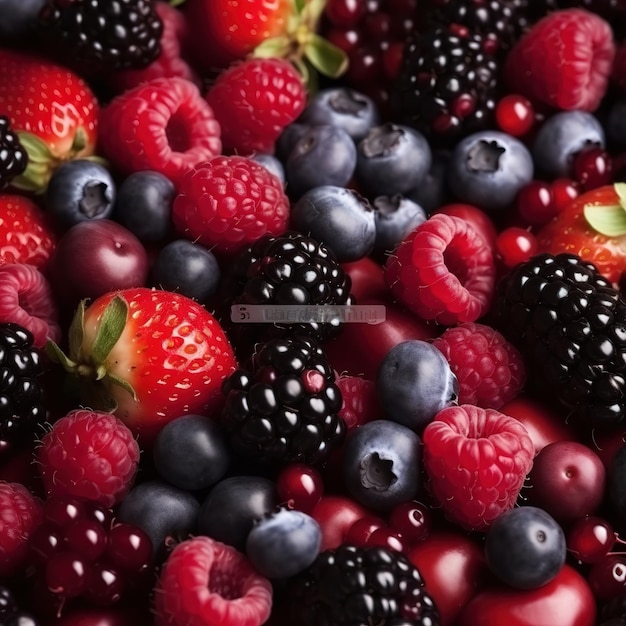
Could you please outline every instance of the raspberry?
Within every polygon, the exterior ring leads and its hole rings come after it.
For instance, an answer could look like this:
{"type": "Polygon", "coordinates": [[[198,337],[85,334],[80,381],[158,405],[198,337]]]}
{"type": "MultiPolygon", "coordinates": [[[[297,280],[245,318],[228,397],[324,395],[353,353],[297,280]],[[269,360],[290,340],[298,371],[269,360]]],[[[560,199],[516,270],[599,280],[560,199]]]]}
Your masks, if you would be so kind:
{"type": "Polygon", "coordinates": [[[513,507],[526,476],[530,470],[535,452],[534,445],[522,423],[493,409],[485,409],[471,405],[461,405],[442,409],[423,432],[424,462],[433,496],[439,502],[449,518],[468,530],[483,530],[505,511],[513,507]]]}
{"type": "Polygon", "coordinates": [[[56,342],[60,341],[61,331],[58,321],[58,313],[50,285],[42,273],[33,266],[28,264],[17,263],[13,264],[0,265],[0,320],[15,323],[27,329],[33,336],[34,347],[41,348],[46,344],[47,339],[51,339],[56,342]]]}
{"type": "Polygon", "coordinates": [[[221,152],[220,128],[211,109],[201,95],[195,84],[183,78],[172,77],[153,79],[119,95],[101,112],[99,136],[103,153],[123,175],[143,170],[152,170],[161,173],[177,184],[186,171],[221,152]]]}
{"type": "Polygon", "coordinates": [[[267,233],[278,235],[286,231],[289,217],[289,201],[283,190],[281,182],[262,165],[246,157],[234,156],[218,156],[207,161],[185,175],[180,184],[179,193],[173,203],[173,218],[175,227],[187,238],[221,252],[235,252],[254,242],[267,233]]]}
{"type": "Polygon", "coordinates": [[[573,8],[550,13],[534,25],[517,43],[508,55],[505,65],[505,76],[512,92],[525,96],[535,103],[542,103],[563,110],[577,109],[591,112],[597,109],[606,92],[615,52],[612,29],[609,23],[597,15],[582,9],[573,8]]]}
{"type": "Polygon", "coordinates": [[[338,414],[344,421],[348,432],[368,422],[378,419],[383,412],[379,402],[375,382],[358,376],[344,375],[336,379],[336,385],[340,389],[342,400],[342,406],[338,414]]]}
{"type": "Polygon", "coordinates": [[[206,626],[234,624],[238,626],[260,626],[269,618],[272,604],[272,589],[270,581],[257,574],[245,556],[232,547],[205,536],[200,536],[185,541],[175,547],[164,566],[155,594],[156,613],[155,626],[206,626]]]}
{"type": "Polygon", "coordinates": [[[493,295],[495,280],[495,269],[492,249],[470,223],[457,217],[436,213],[411,232],[400,244],[389,258],[385,266],[385,280],[392,293],[402,303],[425,320],[432,320],[445,325],[475,321],[487,312],[493,295]]]}
{"type": "Polygon", "coordinates": [[[433,340],[433,345],[439,349],[447,360],[460,385],[458,404],[470,404],[485,408],[498,409],[517,396],[524,384],[526,376],[524,362],[518,350],[497,331],[486,325],[469,322],[445,330],[442,335],[433,340]]]}
{"type": "Polygon", "coordinates": [[[22,484],[0,481],[0,577],[5,577],[15,573],[23,563],[28,554],[30,537],[41,521],[42,514],[40,502],[22,484]]]}
{"type": "Polygon", "coordinates": [[[51,430],[42,438],[37,454],[47,495],[66,495],[95,501],[106,506],[111,506],[120,502],[129,490],[135,475],[139,458],[139,448],[130,430],[116,417],[107,413],[81,409],[76,409],[54,423],[51,430]]]}
{"type": "Polygon", "coordinates": [[[276,58],[264,59],[252,58],[233,66],[221,74],[207,94],[206,98],[221,126],[223,144],[232,152],[245,155],[255,152],[273,153],[275,141],[287,125],[295,121],[303,110],[306,102],[306,92],[301,76],[290,62],[276,58]]]}

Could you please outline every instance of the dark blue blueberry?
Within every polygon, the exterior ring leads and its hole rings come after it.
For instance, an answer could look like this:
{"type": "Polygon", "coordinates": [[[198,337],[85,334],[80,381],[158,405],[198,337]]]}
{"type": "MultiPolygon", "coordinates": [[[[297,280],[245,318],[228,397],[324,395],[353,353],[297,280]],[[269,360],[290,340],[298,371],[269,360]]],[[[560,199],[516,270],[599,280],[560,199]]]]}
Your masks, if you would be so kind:
{"type": "Polygon", "coordinates": [[[277,158],[284,164],[290,153],[298,140],[308,129],[309,125],[296,122],[287,125],[279,136],[275,143],[275,153],[277,158]]]}
{"type": "Polygon", "coordinates": [[[205,303],[216,291],[221,276],[219,264],[212,252],[201,245],[187,240],[176,240],[167,244],[160,250],[152,268],[151,280],[154,285],[166,290],[180,293],[201,303],[205,303]]]}
{"type": "Polygon", "coordinates": [[[265,478],[251,475],[230,477],[222,480],[213,487],[201,506],[198,525],[199,532],[203,534],[244,551],[248,535],[255,522],[272,512],[277,505],[276,486],[272,480],[265,478]]]}
{"type": "Polygon", "coordinates": [[[285,171],[283,165],[279,159],[271,154],[263,153],[255,153],[250,158],[262,165],[279,179],[284,186],[286,180],[285,171]]]}
{"type": "Polygon", "coordinates": [[[0,0],[0,43],[10,42],[15,43],[22,41],[24,37],[32,35],[37,25],[38,15],[46,0],[0,0]]]}
{"type": "Polygon", "coordinates": [[[173,183],[166,177],[158,172],[147,170],[131,174],[123,180],[119,188],[115,208],[115,219],[136,235],[138,239],[144,243],[157,243],[165,240],[172,230],[171,218],[172,206],[176,191],[173,183]]]}
{"type": "Polygon", "coordinates": [[[403,194],[418,186],[428,173],[432,163],[432,154],[428,142],[420,133],[409,127],[390,123],[373,127],[357,145],[356,178],[362,188],[370,195],[386,195],[403,194]]]}
{"type": "Polygon", "coordinates": [[[556,113],[547,119],[540,125],[533,143],[532,152],[537,170],[546,177],[551,179],[571,176],[571,171],[573,160],[578,153],[589,147],[605,148],[605,138],[603,126],[594,115],[588,112],[575,110],[556,113]]]}
{"type": "Polygon", "coordinates": [[[396,345],[387,352],[380,365],[377,375],[376,385],[378,396],[388,418],[419,432],[431,421],[439,411],[455,403],[458,397],[459,383],[448,362],[441,352],[430,343],[419,340],[407,340],[396,345]]]}
{"type": "Polygon", "coordinates": [[[116,187],[113,179],[108,169],[98,163],[85,159],[68,160],[55,171],[50,180],[46,192],[46,205],[49,212],[64,227],[68,228],[78,223],[88,220],[110,218],[113,212],[116,195],[116,187]]]}
{"type": "Polygon", "coordinates": [[[411,231],[426,220],[426,213],[418,203],[399,194],[392,196],[378,196],[371,202],[374,209],[376,231],[375,248],[381,251],[393,250],[411,231]]]}
{"type": "Polygon", "coordinates": [[[178,488],[191,491],[207,489],[222,479],[228,470],[230,462],[230,455],[223,432],[215,419],[200,415],[185,415],[169,422],[161,429],[153,446],[153,456],[155,468],[162,478],[178,488]]]}
{"type": "Polygon", "coordinates": [[[312,95],[305,109],[298,120],[298,123],[313,125],[327,124],[342,128],[357,142],[364,137],[370,129],[378,124],[379,115],[376,106],[370,97],[349,87],[341,86],[323,89],[312,95]]]}
{"type": "Polygon", "coordinates": [[[188,534],[196,531],[199,510],[200,506],[196,498],[188,492],[161,481],[146,481],[135,486],[123,500],[119,508],[117,517],[119,521],[137,525],[147,533],[151,540],[155,554],[161,554],[165,547],[165,541],[169,538],[185,538],[188,534]]]}
{"type": "Polygon", "coordinates": [[[332,250],[339,262],[355,261],[369,254],[374,248],[376,233],[375,212],[367,200],[354,191],[343,187],[329,185],[314,188],[302,195],[292,207],[291,216],[292,227],[301,232],[323,243],[332,250]]]}
{"type": "Polygon", "coordinates": [[[460,202],[476,205],[486,211],[501,211],[508,208],[513,204],[518,192],[532,180],[534,175],[534,166],[532,157],[529,151],[521,141],[505,133],[498,131],[483,131],[471,135],[461,140],[453,150],[447,172],[447,180],[450,191],[460,202]]]}
{"type": "Polygon", "coordinates": [[[322,537],[321,529],[317,521],[309,515],[300,511],[281,508],[276,512],[269,515],[256,522],[248,536],[246,544],[246,554],[255,568],[264,576],[274,579],[283,579],[296,575],[311,565],[320,552],[322,537]]]}
{"type": "Polygon", "coordinates": [[[545,510],[536,507],[522,506],[505,512],[494,521],[487,531],[485,543],[485,551],[486,561],[491,571],[501,580],[511,587],[522,589],[536,589],[553,580],[566,561],[566,541],[562,528],[545,510]]]}
{"type": "Polygon", "coordinates": [[[449,201],[449,191],[447,186],[446,175],[447,169],[451,155],[448,151],[444,151],[440,150],[433,153],[431,167],[419,185],[406,193],[407,197],[413,200],[423,208],[425,212],[429,215],[449,201]]]}
{"type": "Polygon", "coordinates": [[[287,190],[292,198],[298,198],[307,191],[313,188],[325,185],[346,186],[354,174],[357,159],[356,148],[353,140],[343,129],[327,125],[318,125],[309,127],[299,138],[294,145],[285,162],[285,169],[287,185],[287,190]]]}
{"type": "Polygon", "coordinates": [[[389,510],[401,502],[415,499],[420,487],[421,439],[414,431],[396,422],[388,420],[376,420],[367,423],[352,431],[345,442],[342,467],[345,485],[352,497],[364,506],[376,510],[389,510]]]}

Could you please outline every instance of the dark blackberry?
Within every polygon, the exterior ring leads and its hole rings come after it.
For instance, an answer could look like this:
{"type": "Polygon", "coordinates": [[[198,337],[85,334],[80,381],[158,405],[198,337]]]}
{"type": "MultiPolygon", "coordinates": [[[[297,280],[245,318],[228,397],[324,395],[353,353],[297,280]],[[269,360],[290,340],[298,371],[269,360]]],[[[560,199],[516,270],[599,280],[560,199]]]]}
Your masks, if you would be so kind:
{"type": "Polygon", "coordinates": [[[6,188],[12,180],[24,172],[28,163],[28,155],[17,134],[11,128],[9,117],[4,116],[0,116],[0,191],[6,188]]]}
{"type": "Polygon", "coordinates": [[[39,622],[32,614],[20,608],[17,601],[12,592],[7,586],[0,586],[0,626],[38,626],[39,622]]]}
{"type": "Polygon", "coordinates": [[[601,608],[599,614],[599,626],[626,626],[626,595],[620,595],[606,602],[601,608]]]}
{"type": "Polygon", "coordinates": [[[449,147],[462,137],[482,129],[495,127],[494,112],[500,94],[498,84],[499,64],[486,39],[478,34],[471,33],[468,27],[453,24],[423,33],[415,31],[405,45],[402,67],[391,93],[391,107],[400,122],[411,126],[429,138],[433,147],[449,147]]]}
{"type": "Polygon", "coordinates": [[[342,407],[342,395],[335,382],[335,373],[319,344],[311,337],[292,336],[273,339],[258,346],[250,361],[249,368],[238,370],[225,380],[222,389],[226,399],[220,420],[229,433],[234,450],[249,458],[270,465],[282,465],[289,462],[322,463],[332,449],[342,442],[347,428],[337,413],[342,407]]]}
{"type": "Polygon", "coordinates": [[[589,426],[617,424],[623,420],[626,407],[626,302],[593,265],[572,254],[541,254],[514,268],[503,283],[497,306],[497,324],[502,332],[526,357],[529,375],[536,385],[568,409],[568,417],[589,426]]]}
{"type": "Polygon", "coordinates": [[[371,625],[398,626],[436,626],[440,623],[438,611],[426,588],[420,572],[402,553],[384,547],[343,545],[336,549],[322,552],[310,568],[293,579],[292,584],[288,587],[290,623],[306,626],[352,626],[371,625]]]}
{"type": "Polygon", "coordinates": [[[40,22],[44,30],[51,38],[56,46],[60,45],[70,61],[92,71],[110,71],[144,67],[157,58],[161,50],[160,42],[163,29],[162,21],[155,8],[155,2],[151,0],[74,0],[70,3],[66,0],[49,0],[40,12],[40,22]]]}
{"type": "Polygon", "coordinates": [[[37,349],[33,347],[33,337],[29,331],[14,323],[0,323],[0,443],[2,447],[15,444],[28,439],[35,441],[35,428],[45,420],[45,411],[42,386],[40,380],[41,369],[40,364],[40,355],[37,349]]]}

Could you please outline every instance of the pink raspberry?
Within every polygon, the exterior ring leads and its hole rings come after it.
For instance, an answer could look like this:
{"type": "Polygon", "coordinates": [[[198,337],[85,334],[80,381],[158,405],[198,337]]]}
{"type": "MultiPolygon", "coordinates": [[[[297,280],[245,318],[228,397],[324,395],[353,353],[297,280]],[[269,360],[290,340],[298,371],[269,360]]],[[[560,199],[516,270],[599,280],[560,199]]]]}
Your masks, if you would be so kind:
{"type": "Polygon", "coordinates": [[[42,438],[37,454],[45,489],[48,495],[67,496],[92,500],[109,507],[120,502],[130,489],[136,473],[140,454],[139,447],[132,433],[122,421],[111,414],[83,409],[76,409],[54,423],[51,430],[42,438]]]}
{"type": "Polygon", "coordinates": [[[493,409],[485,409],[471,405],[461,405],[442,409],[423,432],[424,462],[432,495],[440,504],[450,520],[469,530],[484,530],[500,515],[513,507],[524,481],[532,466],[535,449],[526,429],[520,422],[493,409]]]}
{"type": "Polygon", "coordinates": [[[211,248],[215,251],[230,253],[238,251],[266,234],[279,235],[286,231],[289,217],[289,201],[278,178],[263,166],[249,158],[238,156],[218,156],[207,161],[185,175],[181,182],[173,207],[173,220],[178,231],[187,238],[211,248]]]}
{"type": "Polygon", "coordinates": [[[495,268],[492,248],[486,242],[482,235],[468,222],[458,217],[436,213],[411,232],[398,246],[385,265],[385,280],[393,295],[404,305],[423,319],[446,325],[475,321],[487,312],[493,295],[495,282],[495,268]]]}
{"type": "Polygon", "coordinates": [[[269,618],[272,605],[272,587],[270,582],[255,571],[245,556],[232,547],[205,536],[199,536],[183,542],[174,548],[163,568],[155,594],[156,626],[212,626],[216,625],[259,626],[269,618]]]}
{"type": "Polygon", "coordinates": [[[342,398],[342,406],[338,414],[344,421],[348,430],[352,430],[366,423],[380,418],[382,410],[378,400],[375,382],[359,376],[353,376],[345,375],[337,378],[336,383],[341,392],[342,398]]]}
{"type": "Polygon", "coordinates": [[[432,342],[444,355],[460,384],[458,404],[471,404],[486,408],[498,409],[517,396],[523,387],[526,377],[524,361],[518,350],[497,331],[486,325],[468,322],[447,329],[432,342]]]}
{"type": "Polygon", "coordinates": [[[42,517],[42,504],[22,484],[0,481],[0,577],[4,578],[14,574],[23,563],[28,554],[30,537],[41,521],[42,517]]]}

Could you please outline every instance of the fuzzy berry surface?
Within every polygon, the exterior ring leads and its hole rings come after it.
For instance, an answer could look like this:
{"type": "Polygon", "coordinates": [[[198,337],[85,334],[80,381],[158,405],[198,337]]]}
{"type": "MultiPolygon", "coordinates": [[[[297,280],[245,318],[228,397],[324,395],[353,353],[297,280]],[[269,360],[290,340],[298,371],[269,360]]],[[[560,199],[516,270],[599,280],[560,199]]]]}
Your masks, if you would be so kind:
{"type": "Polygon", "coordinates": [[[444,408],[425,429],[423,434],[424,452],[424,463],[429,480],[429,487],[434,498],[440,503],[448,518],[467,530],[484,530],[505,511],[514,506],[525,478],[532,466],[535,449],[526,429],[520,422],[493,409],[483,409],[470,404],[444,408]]]}
{"type": "Polygon", "coordinates": [[[107,506],[118,504],[129,490],[136,475],[140,452],[139,446],[129,428],[118,418],[107,413],[77,408],[54,423],[50,431],[43,436],[37,451],[37,458],[47,495],[64,495],[92,500],[107,506]]]}

